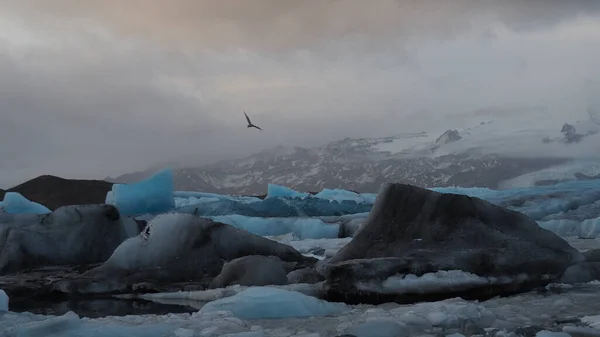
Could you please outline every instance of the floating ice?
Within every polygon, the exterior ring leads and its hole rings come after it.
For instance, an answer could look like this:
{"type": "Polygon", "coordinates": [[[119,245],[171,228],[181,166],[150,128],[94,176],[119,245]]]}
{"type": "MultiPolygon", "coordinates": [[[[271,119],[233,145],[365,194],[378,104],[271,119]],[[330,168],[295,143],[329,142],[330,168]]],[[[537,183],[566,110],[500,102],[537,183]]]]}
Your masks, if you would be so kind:
{"type": "Polygon", "coordinates": [[[260,236],[275,236],[292,233],[294,237],[299,240],[309,239],[332,238],[337,238],[339,228],[339,224],[328,224],[318,219],[308,218],[265,218],[249,217],[238,215],[228,215],[222,216],[209,217],[215,221],[224,223],[260,236]]]}
{"type": "Polygon", "coordinates": [[[389,319],[371,319],[363,323],[353,326],[346,330],[346,334],[353,335],[357,337],[401,337],[408,336],[408,331],[406,325],[389,319]]]}
{"type": "Polygon", "coordinates": [[[28,314],[16,314],[10,313],[10,316],[3,320],[0,317],[0,336],[7,337],[24,337],[67,336],[104,337],[108,336],[113,337],[148,337],[173,336],[173,331],[177,328],[166,324],[149,324],[129,326],[113,324],[99,324],[80,319],[78,315],[73,312],[68,312],[61,316],[35,316],[28,314]]]}
{"type": "Polygon", "coordinates": [[[201,314],[219,311],[230,311],[235,316],[242,319],[269,319],[320,316],[338,314],[351,310],[347,305],[340,303],[331,303],[293,291],[286,290],[270,287],[251,287],[233,296],[207,303],[200,311],[201,314]]]}
{"type": "Polygon", "coordinates": [[[7,294],[1,289],[0,290],[0,312],[7,311],[8,311],[9,305],[9,298],[7,294]]]}
{"type": "Polygon", "coordinates": [[[198,204],[194,204],[188,201],[178,199],[177,203],[185,206],[175,209],[174,212],[193,214],[200,216],[220,216],[233,214],[254,217],[310,217],[333,216],[339,216],[369,212],[373,204],[362,203],[358,203],[351,201],[331,201],[319,198],[311,198],[273,198],[252,202],[223,198],[219,200],[205,200],[198,204]]]}
{"type": "Polygon", "coordinates": [[[173,198],[174,188],[173,175],[171,170],[167,169],[158,173],[146,180],[131,184],[114,184],[111,191],[107,192],[106,203],[115,205],[119,210],[122,215],[134,215],[148,213],[156,213],[169,211],[175,207],[174,196],[173,198]]]}
{"type": "Polygon", "coordinates": [[[570,337],[572,336],[568,333],[564,332],[555,332],[547,330],[543,330],[536,333],[535,337],[570,337]]]}
{"type": "Polygon", "coordinates": [[[15,214],[46,214],[52,212],[48,208],[38,203],[30,201],[19,193],[15,192],[6,192],[4,199],[0,204],[0,205],[6,213],[15,214]]]}

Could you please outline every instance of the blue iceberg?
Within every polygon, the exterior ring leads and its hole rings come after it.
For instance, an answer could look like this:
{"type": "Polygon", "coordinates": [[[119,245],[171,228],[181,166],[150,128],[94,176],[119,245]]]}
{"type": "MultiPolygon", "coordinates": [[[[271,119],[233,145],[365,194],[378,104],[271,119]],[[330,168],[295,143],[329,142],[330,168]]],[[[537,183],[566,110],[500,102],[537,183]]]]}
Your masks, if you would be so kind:
{"type": "Polygon", "coordinates": [[[251,287],[233,296],[224,298],[214,301],[208,303],[200,310],[200,314],[217,311],[230,311],[235,316],[242,319],[276,319],[302,317],[309,317],[330,315],[343,313],[351,310],[347,305],[340,303],[331,303],[298,292],[269,287],[251,287]]]}
{"type": "Polygon", "coordinates": [[[4,199],[0,204],[0,206],[6,213],[13,214],[46,214],[52,212],[48,208],[38,203],[30,201],[19,193],[15,192],[6,192],[4,199]]]}
{"type": "Polygon", "coordinates": [[[118,208],[121,214],[127,216],[149,213],[153,214],[170,211],[175,207],[173,174],[171,169],[161,171],[148,179],[136,183],[128,184],[114,184],[111,191],[107,192],[106,203],[114,205],[118,208]]]}

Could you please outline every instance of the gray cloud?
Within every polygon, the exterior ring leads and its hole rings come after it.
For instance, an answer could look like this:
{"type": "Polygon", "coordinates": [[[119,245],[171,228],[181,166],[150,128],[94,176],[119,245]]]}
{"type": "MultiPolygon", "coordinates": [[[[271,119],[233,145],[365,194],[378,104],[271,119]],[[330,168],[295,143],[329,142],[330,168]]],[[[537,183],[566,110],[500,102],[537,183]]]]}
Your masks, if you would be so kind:
{"type": "Polygon", "coordinates": [[[224,1],[139,1],[0,0],[0,174],[0,187],[8,187],[39,174],[54,174],[71,177],[101,177],[141,169],[164,162],[202,164],[281,144],[310,146],[348,136],[357,137],[379,136],[431,127],[437,130],[469,124],[472,117],[529,114],[540,114],[540,123],[555,125],[585,116],[590,94],[590,84],[600,79],[598,1],[351,1],[241,1],[226,5],[224,1]],[[241,110],[246,110],[266,132],[246,132],[241,110]]]}
{"type": "Polygon", "coordinates": [[[524,30],[542,28],[559,23],[582,14],[597,14],[600,10],[600,3],[595,0],[431,0],[380,0],[375,2],[359,0],[316,0],[294,1],[261,0],[245,1],[181,0],[166,1],[160,0],[135,1],[131,0],[51,0],[0,0],[0,4],[36,20],[41,26],[65,24],[65,21],[57,21],[56,16],[71,20],[78,19],[91,20],[114,29],[117,33],[132,36],[141,36],[165,43],[174,43],[190,48],[196,47],[213,49],[230,48],[244,48],[253,50],[282,51],[301,49],[313,49],[318,46],[324,48],[333,40],[339,41],[356,36],[364,37],[372,44],[379,40],[389,45],[391,39],[410,37],[426,37],[447,38],[467,31],[480,22],[500,21],[516,29],[524,30]]]}

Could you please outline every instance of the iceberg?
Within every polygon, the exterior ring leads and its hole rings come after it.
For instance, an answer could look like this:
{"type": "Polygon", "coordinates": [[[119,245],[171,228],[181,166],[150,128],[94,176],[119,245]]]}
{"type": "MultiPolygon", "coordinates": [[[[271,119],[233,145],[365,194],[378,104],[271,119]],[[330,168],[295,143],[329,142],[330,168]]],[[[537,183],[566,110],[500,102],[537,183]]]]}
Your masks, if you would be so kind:
{"type": "Polygon", "coordinates": [[[224,298],[207,303],[199,312],[202,314],[219,311],[230,311],[235,316],[242,319],[273,319],[321,316],[339,314],[352,310],[348,306],[342,303],[332,303],[321,300],[314,297],[305,295],[299,292],[286,290],[272,287],[251,287],[233,296],[224,298]]]}
{"type": "Polygon", "coordinates": [[[0,312],[4,312],[8,311],[9,307],[9,298],[7,294],[1,289],[0,290],[0,312]]]}
{"type": "Polygon", "coordinates": [[[44,206],[38,203],[30,201],[19,193],[15,192],[6,192],[3,202],[0,202],[0,206],[6,213],[13,214],[44,214],[51,213],[51,210],[44,206]]]}
{"type": "Polygon", "coordinates": [[[158,213],[170,211],[175,207],[173,173],[169,168],[158,173],[146,180],[131,184],[114,184],[111,191],[108,192],[105,203],[114,205],[118,208],[121,214],[126,216],[143,214],[148,213],[158,213]]]}
{"type": "Polygon", "coordinates": [[[224,223],[249,232],[256,235],[265,236],[277,236],[292,233],[295,239],[301,240],[310,239],[333,238],[338,238],[339,224],[334,224],[326,223],[319,219],[311,218],[272,218],[250,217],[234,214],[232,215],[218,216],[210,217],[213,221],[224,223]]]}

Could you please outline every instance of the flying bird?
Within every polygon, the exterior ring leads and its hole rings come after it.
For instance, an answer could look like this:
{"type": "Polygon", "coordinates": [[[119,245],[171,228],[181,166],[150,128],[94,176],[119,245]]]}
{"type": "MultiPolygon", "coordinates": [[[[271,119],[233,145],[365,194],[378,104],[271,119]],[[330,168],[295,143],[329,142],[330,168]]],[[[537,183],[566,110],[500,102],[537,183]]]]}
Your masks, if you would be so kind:
{"type": "Polygon", "coordinates": [[[263,130],[259,127],[253,124],[248,116],[245,112],[244,110],[244,114],[247,120],[248,124],[247,128],[249,128],[253,127],[262,131],[263,130]]]}

